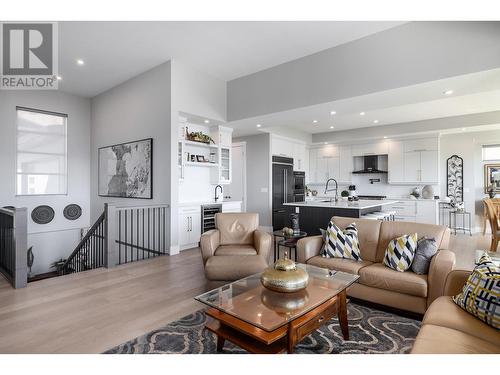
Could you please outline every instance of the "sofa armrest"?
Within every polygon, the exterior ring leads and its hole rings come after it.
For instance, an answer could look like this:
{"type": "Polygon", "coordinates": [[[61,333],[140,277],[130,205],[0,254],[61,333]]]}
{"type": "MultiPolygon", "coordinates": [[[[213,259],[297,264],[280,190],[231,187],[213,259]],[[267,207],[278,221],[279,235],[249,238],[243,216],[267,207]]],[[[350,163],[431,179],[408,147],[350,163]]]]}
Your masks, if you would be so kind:
{"type": "Polygon", "coordinates": [[[448,296],[453,296],[461,293],[466,282],[472,271],[462,270],[452,270],[448,275],[445,282],[444,288],[443,295],[448,296]]]}
{"type": "Polygon", "coordinates": [[[214,229],[205,232],[202,234],[200,242],[201,246],[201,250],[203,262],[205,264],[209,258],[213,256],[215,251],[220,245],[220,233],[218,229],[214,229]]]}
{"type": "Polygon", "coordinates": [[[315,256],[319,255],[324,242],[322,235],[314,236],[307,237],[300,239],[297,243],[297,253],[298,257],[297,258],[299,263],[305,263],[311,258],[315,256]]]}
{"type": "Polygon", "coordinates": [[[432,258],[429,270],[428,279],[428,286],[427,307],[437,298],[443,295],[446,278],[448,276],[449,272],[453,270],[455,265],[455,254],[449,250],[439,250],[433,258],[432,258]]]}
{"type": "Polygon", "coordinates": [[[269,258],[272,245],[272,237],[269,233],[255,229],[254,234],[254,245],[258,255],[263,256],[267,264],[269,262],[269,258]]]}

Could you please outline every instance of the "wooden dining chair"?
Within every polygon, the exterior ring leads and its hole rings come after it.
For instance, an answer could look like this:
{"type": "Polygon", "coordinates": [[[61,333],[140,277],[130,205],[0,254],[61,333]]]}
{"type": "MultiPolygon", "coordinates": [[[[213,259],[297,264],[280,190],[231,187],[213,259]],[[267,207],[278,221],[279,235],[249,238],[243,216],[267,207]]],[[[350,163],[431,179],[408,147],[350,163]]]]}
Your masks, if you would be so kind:
{"type": "Polygon", "coordinates": [[[489,221],[490,223],[492,234],[492,239],[490,249],[490,251],[497,251],[497,249],[500,237],[499,228],[498,218],[496,209],[495,205],[491,199],[484,199],[484,203],[486,207],[489,221]]]}
{"type": "MultiPolygon", "coordinates": [[[[487,234],[486,233],[487,224],[489,221],[489,217],[487,209],[486,203],[484,203],[483,222],[483,235],[487,234]]],[[[500,198],[492,198],[489,200],[491,200],[494,206],[497,218],[499,218],[500,216],[500,198]]]]}

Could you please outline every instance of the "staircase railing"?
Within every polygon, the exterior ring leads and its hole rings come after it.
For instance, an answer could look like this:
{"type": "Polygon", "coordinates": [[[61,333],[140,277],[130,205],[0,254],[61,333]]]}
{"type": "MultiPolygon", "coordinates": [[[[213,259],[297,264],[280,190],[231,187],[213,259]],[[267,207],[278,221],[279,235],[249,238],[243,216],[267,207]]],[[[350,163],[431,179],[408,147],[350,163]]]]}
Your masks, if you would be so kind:
{"type": "Polygon", "coordinates": [[[10,209],[4,208],[0,208],[0,273],[4,275],[14,288],[21,288],[26,287],[27,283],[27,208],[14,208],[10,209]]]}
{"type": "Polygon", "coordinates": [[[106,210],[105,210],[85,235],[65,262],[58,270],[59,274],[63,275],[78,272],[94,269],[102,267],[106,265],[107,251],[107,233],[106,210]]]}

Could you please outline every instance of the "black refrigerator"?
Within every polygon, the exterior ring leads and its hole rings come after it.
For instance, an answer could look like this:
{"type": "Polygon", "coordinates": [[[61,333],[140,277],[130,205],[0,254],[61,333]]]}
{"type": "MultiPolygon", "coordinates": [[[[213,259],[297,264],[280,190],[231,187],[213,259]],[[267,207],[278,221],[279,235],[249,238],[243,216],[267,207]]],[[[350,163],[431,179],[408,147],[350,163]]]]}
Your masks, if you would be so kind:
{"type": "Polygon", "coordinates": [[[278,230],[290,225],[286,207],[282,204],[289,202],[293,202],[294,175],[293,174],[293,159],[279,156],[272,156],[272,162],[272,209],[273,215],[272,222],[274,230],[278,230]]]}

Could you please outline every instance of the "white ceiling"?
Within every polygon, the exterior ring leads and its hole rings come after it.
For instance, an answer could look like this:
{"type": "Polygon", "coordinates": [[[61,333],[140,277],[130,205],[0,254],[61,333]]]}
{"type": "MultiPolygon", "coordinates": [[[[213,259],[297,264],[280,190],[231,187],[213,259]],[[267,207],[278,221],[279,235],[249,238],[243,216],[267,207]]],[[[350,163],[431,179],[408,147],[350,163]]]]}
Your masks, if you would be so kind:
{"type": "Polygon", "coordinates": [[[358,21],[234,22],[177,22],[59,22],[59,71],[63,78],[60,84],[60,89],[66,92],[88,97],[94,96],[170,59],[179,59],[202,71],[226,81],[249,74],[366,36],[402,24],[403,22],[358,21]],[[75,63],[78,58],[84,60],[85,66],[79,66],[75,63]]]}
{"type": "Polygon", "coordinates": [[[308,134],[337,131],[430,119],[500,110],[500,69],[496,69],[400,88],[336,101],[232,122],[227,125],[234,127],[236,136],[255,134],[261,131],[271,131],[286,128],[308,134]],[[453,95],[444,95],[445,90],[453,90],[453,95]],[[336,111],[335,115],[329,114],[332,110],[336,111]],[[364,117],[359,114],[365,112],[364,117]],[[317,119],[317,123],[312,122],[317,119]],[[329,128],[334,125],[334,129],[329,128]],[[261,127],[257,128],[258,123],[261,127]]]}

